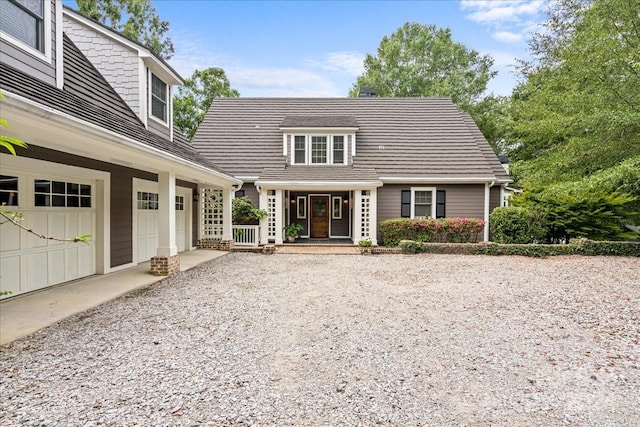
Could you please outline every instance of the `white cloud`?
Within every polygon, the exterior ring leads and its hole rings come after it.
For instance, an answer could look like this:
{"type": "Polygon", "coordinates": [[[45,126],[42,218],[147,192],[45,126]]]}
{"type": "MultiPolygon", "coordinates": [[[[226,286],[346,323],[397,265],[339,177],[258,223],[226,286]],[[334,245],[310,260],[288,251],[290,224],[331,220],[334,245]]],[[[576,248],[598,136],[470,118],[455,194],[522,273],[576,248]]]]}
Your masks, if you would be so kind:
{"type": "Polygon", "coordinates": [[[497,40],[502,42],[509,43],[516,43],[522,41],[524,35],[507,31],[500,31],[492,34],[492,37],[497,40]]]}
{"type": "Polygon", "coordinates": [[[484,26],[492,32],[491,36],[496,40],[505,43],[520,43],[532,32],[537,30],[539,26],[540,15],[544,6],[544,2],[537,0],[483,0],[479,1],[469,0],[461,0],[460,5],[462,10],[467,12],[465,18],[484,26]]]}
{"type": "Polygon", "coordinates": [[[346,74],[349,78],[360,73],[364,55],[353,52],[337,52],[326,54],[321,61],[298,61],[300,68],[263,66],[255,63],[249,63],[238,57],[218,52],[210,48],[208,43],[186,33],[171,34],[176,54],[168,63],[184,78],[190,77],[196,69],[204,69],[210,67],[219,67],[224,69],[232,87],[240,92],[242,97],[339,97],[347,95],[345,89],[338,88],[336,83],[346,74]]]}
{"type": "Polygon", "coordinates": [[[248,67],[241,67],[227,69],[227,74],[234,87],[238,88],[242,96],[250,97],[254,96],[265,97],[335,97],[344,95],[330,80],[320,74],[304,70],[292,68],[270,68],[248,67]]]}
{"type": "Polygon", "coordinates": [[[461,8],[470,12],[466,17],[472,21],[487,25],[494,25],[508,23],[517,23],[522,21],[525,16],[533,16],[539,13],[544,3],[539,0],[530,0],[526,1],[508,0],[481,1],[465,0],[461,0],[461,8]]]}
{"type": "Polygon", "coordinates": [[[332,72],[345,73],[354,77],[361,75],[364,70],[363,63],[366,55],[358,52],[343,51],[341,52],[333,52],[325,54],[321,60],[310,60],[304,61],[308,66],[321,69],[325,71],[332,72]]]}

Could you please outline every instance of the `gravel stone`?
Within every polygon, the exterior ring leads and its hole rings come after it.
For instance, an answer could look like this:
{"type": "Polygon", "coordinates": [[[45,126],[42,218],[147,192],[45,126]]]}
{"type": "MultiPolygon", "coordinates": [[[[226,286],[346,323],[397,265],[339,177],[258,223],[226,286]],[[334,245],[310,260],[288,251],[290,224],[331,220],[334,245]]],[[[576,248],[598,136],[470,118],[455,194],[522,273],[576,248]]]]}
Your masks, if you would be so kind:
{"type": "Polygon", "coordinates": [[[357,426],[550,426],[640,426],[640,259],[617,257],[569,257],[537,258],[439,255],[272,255],[233,253],[65,320],[0,348],[0,426],[265,426],[334,425],[357,426]]]}

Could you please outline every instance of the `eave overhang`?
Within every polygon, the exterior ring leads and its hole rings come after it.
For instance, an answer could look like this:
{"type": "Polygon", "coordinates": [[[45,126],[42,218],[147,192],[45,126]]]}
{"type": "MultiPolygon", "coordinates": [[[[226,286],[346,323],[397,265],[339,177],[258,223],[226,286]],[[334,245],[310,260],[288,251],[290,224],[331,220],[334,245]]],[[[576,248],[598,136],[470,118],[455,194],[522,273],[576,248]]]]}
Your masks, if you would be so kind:
{"type": "MultiPolygon", "coordinates": [[[[31,138],[37,137],[46,142],[45,147],[107,162],[154,172],[173,171],[183,179],[210,185],[229,187],[242,185],[242,180],[175,155],[119,134],[18,95],[4,91],[5,98],[2,102],[3,117],[8,121],[10,128],[6,133],[11,134],[21,125],[32,134],[31,138]],[[54,138],[55,132],[74,130],[78,141],[67,138],[54,138]]],[[[21,137],[18,133],[11,136],[21,137]]]]}

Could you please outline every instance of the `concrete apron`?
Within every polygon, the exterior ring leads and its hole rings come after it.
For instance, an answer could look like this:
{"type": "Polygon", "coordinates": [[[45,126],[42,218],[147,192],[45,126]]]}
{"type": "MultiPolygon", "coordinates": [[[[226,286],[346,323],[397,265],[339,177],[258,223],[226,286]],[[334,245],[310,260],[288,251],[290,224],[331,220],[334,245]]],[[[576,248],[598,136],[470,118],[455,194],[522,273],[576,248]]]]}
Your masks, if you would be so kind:
{"type": "MultiPolygon", "coordinates": [[[[5,300],[0,302],[0,346],[32,333],[72,315],[76,314],[116,298],[133,290],[144,287],[164,279],[164,276],[155,276],[150,273],[150,262],[146,262],[127,269],[105,275],[97,275],[5,300]]],[[[215,250],[199,249],[180,253],[180,270],[184,271],[228,253],[215,250]]]]}

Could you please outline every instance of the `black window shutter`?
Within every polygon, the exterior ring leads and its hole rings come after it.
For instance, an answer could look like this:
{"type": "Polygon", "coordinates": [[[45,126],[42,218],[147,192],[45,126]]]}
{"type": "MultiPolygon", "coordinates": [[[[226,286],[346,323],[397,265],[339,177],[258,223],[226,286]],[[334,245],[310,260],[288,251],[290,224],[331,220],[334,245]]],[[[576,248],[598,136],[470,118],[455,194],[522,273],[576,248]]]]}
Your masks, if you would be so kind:
{"type": "Polygon", "coordinates": [[[444,190],[437,190],[436,195],[436,218],[444,218],[446,215],[445,209],[446,203],[446,191],[444,190]]]}
{"type": "Polygon", "coordinates": [[[401,217],[410,217],[411,209],[411,192],[408,190],[402,190],[401,193],[401,217]]]}

